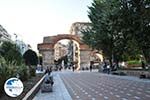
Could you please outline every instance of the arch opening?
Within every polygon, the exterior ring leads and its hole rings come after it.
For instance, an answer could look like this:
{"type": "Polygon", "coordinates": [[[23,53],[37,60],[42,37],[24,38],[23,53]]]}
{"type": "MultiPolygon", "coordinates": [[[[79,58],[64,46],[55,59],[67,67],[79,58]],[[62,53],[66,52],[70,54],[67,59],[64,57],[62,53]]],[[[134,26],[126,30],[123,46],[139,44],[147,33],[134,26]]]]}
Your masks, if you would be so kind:
{"type": "Polygon", "coordinates": [[[78,42],[74,40],[70,39],[66,39],[62,38],[64,39],[60,39],[56,42],[55,40],[54,49],[54,62],[55,68],[61,70],[62,68],[64,69],[68,69],[66,68],[70,69],[74,67],[77,71],[78,70],[80,69],[80,47],[78,42]]]}
{"type": "Polygon", "coordinates": [[[44,37],[43,42],[44,43],[38,44],[38,49],[40,54],[42,54],[43,60],[43,66],[55,66],[55,62],[60,58],[55,56],[56,52],[55,47],[56,49],[56,44],[60,41],[66,39],[70,41],[70,46],[71,50],[70,51],[72,50],[72,59],[69,59],[69,63],[66,65],[69,66],[71,65],[71,67],[74,66],[75,70],[79,70],[83,68],[81,67],[89,66],[90,59],[90,55],[91,49],[85,44],[81,41],[79,36],[75,35],[65,34],[60,34],[62,35],[50,36],[44,37]]]}

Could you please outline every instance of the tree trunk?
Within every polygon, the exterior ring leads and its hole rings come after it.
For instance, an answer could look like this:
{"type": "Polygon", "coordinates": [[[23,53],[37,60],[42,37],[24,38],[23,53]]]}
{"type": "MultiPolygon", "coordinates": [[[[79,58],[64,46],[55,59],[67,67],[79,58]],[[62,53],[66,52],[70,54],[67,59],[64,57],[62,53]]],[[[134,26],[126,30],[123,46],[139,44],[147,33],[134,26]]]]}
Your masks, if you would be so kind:
{"type": "Polygon", "coordinates": [[[109,58],[110,67],[112,70],[112,57],[109,58]]]}
{"type": "Polygon", "coordinates": [[[143,54],[147,63],[150,64],[150,56],[149,49],[143,49],[143,54]]]}

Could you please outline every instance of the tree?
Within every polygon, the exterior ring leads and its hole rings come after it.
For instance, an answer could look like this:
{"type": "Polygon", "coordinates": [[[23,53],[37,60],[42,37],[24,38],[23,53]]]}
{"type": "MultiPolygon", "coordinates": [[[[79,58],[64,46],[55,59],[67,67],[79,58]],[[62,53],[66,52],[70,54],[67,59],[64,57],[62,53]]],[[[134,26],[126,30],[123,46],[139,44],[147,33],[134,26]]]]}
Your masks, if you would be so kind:
{"type": "Polygon", "coordinates": [[[35,51],[34,53],[34,51],[30,49],[26,51],[23,55],[24,61],[25,59],[25,64],[29,66],[32,65],[37,65],[38,63],[38,57],[36,53],[35,51]]]}
{"type": "Polygon", "coordinates": [[[34,51],[30,49],[26,51],[23,55],[24,60],[26,65],[28,65],[30,74],[31,76],[35,76],[36,75],[35,72],[35,67],[33,67],[36,66],[38,63],[38,57],[35,51],[34,51]],[[30,65],[34,65],[34,66],[33,66],[30,65]]]}
{"type": "MultiPolygon", "coordinates": [[[[93,31],[89,28],[88,28],[85,30],[80,31],[85,35],[82,37],[82,41],[87,44],[89,45],[89,48],[90,46],[93,50],[96,46],[96,42],[95,44],[96,40],[95,42],[94,38],[93,34],[94,36],[94,32],[91,32],[93,31]]],[[[98,49],[98,48],[97,47],[97,49],[98,49]]]]}
{"type": "Polygon", "coordinates": [[[122,41],[124,45],[127,56],[131,56],[131,58],[134,58],[138,56],[136,55],[142,54],[144,55],[148,63],[149,61],[150,63],[150,56],[149,52],[150,48],[150,39],[149,41],[150,35],[149,36],[150,30],[150,17],[149,19],[150,13],[150,1],[148,0],[120,0],[121,4],[120,9],[120,13],[119,11],[120,16],[118,17],[119,21],[117,22],[119,26],[118,28],[122,34],[122,41]]]}
{"type": "Polygon", "coordinates": [[[132,37],[136,40],[140,50],[142,51],[142,53],[144,56],[147,62],[150,63],[150,38],[149,40],[150,36],[150,16],[149,18],[150,14],[150,1],[148,0],[128,0],[130,1],[125,0],[124,4],[124,6],[125,4],[127,9],[126,9],[129,13],[128,21],[129,20],[131,20],[132,21],[130,25],[128,24],[129,25],[128,28],[132,33],[132,37]]]}
{"type": "Polygon", "coordinates": [[[119,8],[119,1],[117,0],[94,0],[91,7],[89,7],[89,15],[88,15],[92,23],[91,26],[93,28],[84,31],[83,34],[84,34],[83,39],[83,40],[87,42],[84,42],[90,45],[95,49],[101,50],[103,51],[103,55],[109,59],[110,60],[110,64],[112,64],[111,60],[112,61],[115,49],[115,44],[117,37],[118,33],[117,29],[116,24],[117,23],[115,19],[119,16],[118,14],[119,10],[116,8],[119,8]]]}
{"type": "Polygon", "coordinates": [[[19,49],[16,44],[12,44],[14,43],[4,41],[2,45],[0,46],[1,52],[0,50],[0,55],[3,56],[6,61],[12,63],[10,62],[14,62],[18,65],[22,64],[23,58],[21,54],[19,49]]]}
{"type": "Polygon", "coordinates": [[[111,62],[113,58],[113,60],[118,62],[118,60],[124,60],[135,59],[139,56],[136,56],[142,53],[142,51],[146,59],[150,58],[150,55],[148,51],[150,50],[150,39],[149,41],[150,35],[149,36],[150,30],[149,32],[150,28],[149,29],[150,23],[150,4],[149,0],[94,0],[91,7],[89,7],[89,15],[88,15],[91,21],[91,29],[86,30],[83,32],[84,36],[83,35],[84,42],[91,46],[92,47],[99,50],[100,48],[103,52],[103,55],[109,59],[111,62]]]}

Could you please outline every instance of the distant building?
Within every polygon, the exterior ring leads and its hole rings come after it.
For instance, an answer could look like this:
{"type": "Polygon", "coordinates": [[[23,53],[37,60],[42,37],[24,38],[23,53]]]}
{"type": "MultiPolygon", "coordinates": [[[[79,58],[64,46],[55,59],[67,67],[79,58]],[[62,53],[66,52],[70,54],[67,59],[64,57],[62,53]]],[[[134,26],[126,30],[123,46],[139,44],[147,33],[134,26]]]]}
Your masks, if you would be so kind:
{"type": "Polygon", "coordinates": [[[15,34],[16,36],[16,40],[14,41],[11,40],[11,35],[9,34],[8,33],[2,26],[1,24],[0,27],[0,46],[4,41],[8,41],[12,43],[16,43],[16,44],[19,48],[22,55],[26,52],[24,51],[27,51],[30,47],[31,49],[30,45],[26,44],[21,40],[17,39],[17,34],[15,34]]]}
{"type": "MultiPolygon", "coordinates": [[[[68,57],[70,62],[79,62],[80,60],[80,55],[79,44],[75,41],[71,40],[71,43],[70,41],[68,48],[69,46],[68,50],[69,52],[68,53],[68,57]]],[[[70,33],[71,35],[75,35],[80,36],[78,37],[82,40],[83,35],[82,32],[83,31],[91,27],[91,23],[85,22],[76,22],[74,23],[73,23],[70,29],[70,33]]]]}
{"type": "Polygon", "coordinates": [[[0,25],[0,44],[4,41],[13,41],[11,39],[11,35],[9,34],[8,33],[3,27],[4,26],[0,25]]]}
{"type": "Polygon", "coordinates": [[[73,42],[71,39],[68,45],[68,50],[67,54],[68,58],[68,65],[71,65],[71,62],[73,62],[73,44],[72,46],[73,42]]]}
{"type": "Polygon", "coordinates": [[[91,23],[87,22],[77,22],[73,23],[70,29],[70,34],[74,35],[78,35],[80,38],[81,40],[83,36],[82,31],[87,30],[85,29],[91,28],[91,23]]]}
{"type": "Polygon", "coordinates": [[[62,57],[66,55],[67,53],[67,46],[63,44],[62,45],[59,41],[56,45],[55,43],[54,50],[55,50],[54,53],[55,56],[54,59],[57,60],[62,57]]]}
{"type": "MultiPolygon", "coordinates": [[[[79,36],[82,41],[83,35],[83,33],[82,32],[88,29],[91,29],[91,23],[87,22],[77,22],[73,23],[70,29],[70,33],[71,35],[75,35],[79,36]]],[[[71,52],[67,54],[69,54],[69,55],[70,60],[72,57],[72,61],[79,61],[80,53],[78,49],[80,48],[77,48],[77,43],[74,42],[76,41],[71,41],[70,43],[69,50],[67,50],[71,52]]],[[[99,52],[95,53],[95,51],[91,51],[90,56],[90,61],[97,61],[98,62],[103,61],[103,58],[102,53],[97,53],[99,52]]],[[[89,66],[89,64],[85,64],[84,66],[89,66]]],[[[86,58],[88,56],[84,56],[86,60],[86,58]]]]}
{"type": "Polygon", "coordinates": [[[24,42],[20,40],[16,40],[16,44],[19,48],[22,55],[29,49],[31,48],[29,44],[25,44],[24,42]]]}

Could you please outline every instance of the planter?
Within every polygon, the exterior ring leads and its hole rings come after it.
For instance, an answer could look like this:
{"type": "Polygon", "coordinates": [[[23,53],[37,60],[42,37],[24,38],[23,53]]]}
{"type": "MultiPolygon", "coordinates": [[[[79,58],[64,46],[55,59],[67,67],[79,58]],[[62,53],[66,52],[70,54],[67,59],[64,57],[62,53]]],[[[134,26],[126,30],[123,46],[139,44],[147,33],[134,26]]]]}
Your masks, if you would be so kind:
{"type": "Polygon", "coordinates": [[[126,76],[126,73],[125,72],[121,72],[115,71],[111,73],[114,75],[126,76]]]}
{"type": "Polygon", "coordinates": [[[141,67],[141,64],[128,64],[127,66],[128,68],[137,67],[141,67]]]}

